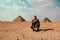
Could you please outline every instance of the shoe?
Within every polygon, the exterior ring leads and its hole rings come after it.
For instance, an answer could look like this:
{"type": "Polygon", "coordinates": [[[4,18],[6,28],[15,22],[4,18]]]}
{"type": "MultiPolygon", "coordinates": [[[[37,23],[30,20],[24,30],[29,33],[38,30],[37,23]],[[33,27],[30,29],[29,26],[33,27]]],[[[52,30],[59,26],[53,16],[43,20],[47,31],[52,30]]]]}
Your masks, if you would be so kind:
{"type": "Polygon", "coordinates": [[[33,31],[35,31],[34,29],[33,31]]]}

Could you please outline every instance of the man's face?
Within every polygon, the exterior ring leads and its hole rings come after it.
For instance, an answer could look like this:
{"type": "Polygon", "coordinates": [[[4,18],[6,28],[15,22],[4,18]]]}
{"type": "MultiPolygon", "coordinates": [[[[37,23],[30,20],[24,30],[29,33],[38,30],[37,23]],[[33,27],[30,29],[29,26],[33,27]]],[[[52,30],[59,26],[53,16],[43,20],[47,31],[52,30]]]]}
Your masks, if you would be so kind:
{"type": "Polygon", "coordinates": [[[34,15],[34,19],[37,19],[36,15],[35,17],[34,15]]]}

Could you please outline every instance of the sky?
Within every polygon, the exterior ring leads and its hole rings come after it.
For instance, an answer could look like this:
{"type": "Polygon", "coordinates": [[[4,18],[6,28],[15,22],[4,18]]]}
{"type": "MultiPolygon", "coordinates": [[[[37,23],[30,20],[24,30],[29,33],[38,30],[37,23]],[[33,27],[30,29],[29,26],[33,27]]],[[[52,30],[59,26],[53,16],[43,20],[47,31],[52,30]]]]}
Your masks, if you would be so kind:
{"type": "Polygon", "coordinates": [[[29,21],[31,21],[33,18],[35,14],[41,22],[45,17],[46,19],[46,17],[53,21],[60,21],[60,0],[0,0],[0,21],[11,21],[15,19],[16,17],[21,16],[26,20],[29,21]]]}

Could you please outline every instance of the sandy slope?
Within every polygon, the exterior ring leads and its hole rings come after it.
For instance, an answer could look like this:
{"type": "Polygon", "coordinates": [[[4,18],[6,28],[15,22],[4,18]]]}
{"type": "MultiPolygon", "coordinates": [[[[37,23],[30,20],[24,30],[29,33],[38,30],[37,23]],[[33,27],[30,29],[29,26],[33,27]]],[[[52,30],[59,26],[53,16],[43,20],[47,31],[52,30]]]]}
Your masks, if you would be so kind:
{"type": "Polygon", "coordinates": [[[33,32],[31,28],[30,30],[31,22],[14,22],[16,23],[12,22],[6,22],[8,23],[4,22],[0,22],[0,40],[18,40],[16,39],[23,40],[60,40],[60,22],[59,22],[45,23],[41,22],[41,28],[40,26],[41,31],[37,32],[33,32]]]}

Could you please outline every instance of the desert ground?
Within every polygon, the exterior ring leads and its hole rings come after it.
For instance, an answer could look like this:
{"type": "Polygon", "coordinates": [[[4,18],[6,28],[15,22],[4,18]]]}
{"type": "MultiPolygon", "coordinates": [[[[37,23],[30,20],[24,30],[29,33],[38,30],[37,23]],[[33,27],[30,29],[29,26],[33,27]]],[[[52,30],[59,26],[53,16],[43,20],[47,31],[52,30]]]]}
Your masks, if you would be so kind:
{"type": "Polygon", "coordinates": [[[41,24],[40,29],[42,29],[38,32],[33,31],[35,32],[33,32],[31,28],[30,29],[31,23],[30,21],[27,22],[0,22],[0,40],[60,40],[60,22],[49,22],[45,23],[43,22],[39,23],[41,24]]]}

